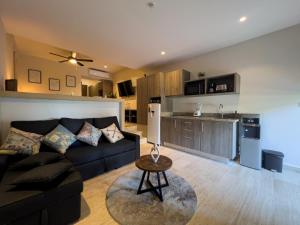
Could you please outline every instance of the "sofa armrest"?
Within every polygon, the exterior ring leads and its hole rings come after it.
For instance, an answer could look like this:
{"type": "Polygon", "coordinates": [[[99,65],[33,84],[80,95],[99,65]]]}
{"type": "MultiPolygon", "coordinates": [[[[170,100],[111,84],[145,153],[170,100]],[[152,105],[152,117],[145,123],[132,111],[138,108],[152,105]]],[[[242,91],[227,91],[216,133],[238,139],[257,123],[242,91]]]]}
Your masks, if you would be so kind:
{"type": "Polygon", "coordinates": [[[2,179],[3,175],[7,168],[8,161],[8,157],[10,156],[7,155],[0,155],[0,182],[2,179]]]}
{"type": "Polygon", "coordinates": [[[125,139],[127,139],[135,142],[136,148],[136,159],[139,159],[140,157],[140,136],[133,133],[127,132],[126,131],[122,131],[123,136],[124,134],[125,139]]]}

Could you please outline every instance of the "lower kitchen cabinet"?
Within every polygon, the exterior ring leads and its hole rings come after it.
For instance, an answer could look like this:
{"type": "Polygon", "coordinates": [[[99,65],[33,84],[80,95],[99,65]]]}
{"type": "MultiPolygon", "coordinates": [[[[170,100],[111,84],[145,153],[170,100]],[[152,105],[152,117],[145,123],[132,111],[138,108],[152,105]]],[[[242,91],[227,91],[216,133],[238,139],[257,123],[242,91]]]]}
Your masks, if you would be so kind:
{"type": "Polygon", "coordinates": [[[161,120],[161,143],[167,142],[175,145],[181,145],[181,141],[179,137],[181,136],[181,120],[172,118],[164,117],[162,117],[161,120]]]}
{"type": "Polygon", "coordinates": [[[201,136],[199,134],[199,129],[198,125],[195,122],[195,120],[190,119],[182,119],[181,122],[181,126],[182,126],[180,139],[183,147],[197,150],[201,150],[200,149],[201,136]]]}
{"type": "Polygon", "coordinates": [[[236,140],[236,134],[235,136],[236,131],[234,131],[234,125],[232,122],[228,122],[206,121],[201,121],[201,126],[202,134],[201,132],[202,139],[200,148],[203,152],[222,157],[227,158],[233,159],[235,156],[235,149],[234,149],[236,146],[234,141],[236,140]]]}
{"type": "Polygon", "coordinates": [[[163,117],[161,121],[161,141],[163,145],[165,143],[174,145],[188,149],[194,150],[212,155],[230,159],[234,159],[236,155],[236,123],[223,121],[217,121],[188,119],[174,118],[163,117]]]}

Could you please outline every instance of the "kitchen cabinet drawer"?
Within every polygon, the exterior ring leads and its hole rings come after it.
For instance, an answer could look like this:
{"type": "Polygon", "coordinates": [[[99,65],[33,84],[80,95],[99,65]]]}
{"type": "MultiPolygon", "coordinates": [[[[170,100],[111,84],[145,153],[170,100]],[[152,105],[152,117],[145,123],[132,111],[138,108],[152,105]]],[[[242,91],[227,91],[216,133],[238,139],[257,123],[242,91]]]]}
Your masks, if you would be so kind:
{"type": "Polygon", "coordinates": [[[187,137],[183,137],[182,140],[181,144],[183,148],[184,147],[192,149],[194,148],[194,142],[193,138],[187,137]]]}
{"type": "Polygon", "coordinates": [[[193,121],[189,120],[183,120],[182,125],[183,129],[193,131],[193,121]]]}

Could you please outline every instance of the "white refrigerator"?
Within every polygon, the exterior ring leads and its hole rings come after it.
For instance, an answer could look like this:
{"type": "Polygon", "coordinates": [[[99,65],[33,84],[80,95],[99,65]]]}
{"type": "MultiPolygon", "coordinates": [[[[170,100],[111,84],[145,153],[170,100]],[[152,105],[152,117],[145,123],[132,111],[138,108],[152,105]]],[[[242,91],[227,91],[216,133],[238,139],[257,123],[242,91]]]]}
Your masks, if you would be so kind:
{"type": "Polygon", "coordinates": [[[147,133],[147,139],[148,143],[151,143],[155,145],[155,146],[159,146],[160,144],[160,126],[161,108],[161,104],[157,103],[151,103],[149,104],[148,105],[148,114],[147,133]]]}

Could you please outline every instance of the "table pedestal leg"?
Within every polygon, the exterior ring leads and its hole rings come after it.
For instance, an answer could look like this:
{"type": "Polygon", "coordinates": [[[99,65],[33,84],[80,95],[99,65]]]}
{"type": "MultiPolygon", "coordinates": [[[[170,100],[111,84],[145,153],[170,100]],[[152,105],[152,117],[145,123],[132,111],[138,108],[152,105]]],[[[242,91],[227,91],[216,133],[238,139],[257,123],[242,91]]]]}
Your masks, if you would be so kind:
{"type": "Polygon", "coordinates": [[[158,186],[154,186],[149,179],[150,173],[149,171],[144,171],[141,179],[137,193],[137,194],[141,194],[147,192],[152,192],[157,195],[160,200],[160,201],[164,201],[163,200],[162,188],[165,187],[169,186],[169,184],[165,173],[163,170],[162,172],[165,182],[166,183],[162,185],[161,183],[160,176],[159,172],[156,172],[157,182],[158,182],[158,186]],[[142,188],[144,181],[146,173],[147,173],[147,182],[150,187],[151,188],[149,188],[142,190],[142,188]]]}

